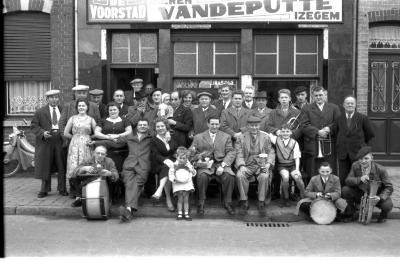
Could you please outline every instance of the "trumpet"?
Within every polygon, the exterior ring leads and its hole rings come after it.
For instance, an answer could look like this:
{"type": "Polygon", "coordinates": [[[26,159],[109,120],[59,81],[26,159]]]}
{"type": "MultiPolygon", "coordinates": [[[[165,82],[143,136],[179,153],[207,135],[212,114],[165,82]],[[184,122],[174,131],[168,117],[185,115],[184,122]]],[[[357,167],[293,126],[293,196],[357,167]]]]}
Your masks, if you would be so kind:
{"type": "Polygon", "coordinates": [[[318,153],[317,158],[323,158],[326,156],[330,156],[331,154],[331,137],[329,133],[327,138],[325,138],[317,137],[318,147],[318,153]]]}

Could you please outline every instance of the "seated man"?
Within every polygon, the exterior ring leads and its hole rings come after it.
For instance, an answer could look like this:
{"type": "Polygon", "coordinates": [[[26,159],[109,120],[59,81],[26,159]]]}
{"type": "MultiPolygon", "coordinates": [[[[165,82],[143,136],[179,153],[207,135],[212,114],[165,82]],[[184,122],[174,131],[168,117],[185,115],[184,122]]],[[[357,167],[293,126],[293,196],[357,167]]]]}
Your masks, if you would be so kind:
{"type": "Polygon", "coordinates": [[[258,184],[258,209],[261,215],[265,215],[265,199],[269,204],[270,198],[271,167],[275,164],[275,153],[268,134],[259,130],[261,120],[254,116],[250,116],[247,121],[247,126],[248,130],[239,135],[235,143],[235,148],[237,153],[236,158],[236,167],[238,170],[236,176],[242,209],[246,213],[249,207],[247,197],[250,180],[257,178],[258,184]],[[262,158],[267,155],[267,158],[262,158]]]}
{"type": "Polygon", "coordinates": [[[208,117],[208,130],[194,136],[193,143],[189,149],[193,152],[196,159],[200,159],[203,155],[213,161],[211,168],[207,168],[207,166],[201,166],[198,164],[196,168],[197,172],[197,180],[199,201],[198,204],[198,214],[203,215],[204,213],[204,204],[206,197],[206,193],[210,180],[215,179],[222,184],[222,191],[224,202],[224,206],[228,213],[228,214],[233,215],[234,211],[232,207],[232,194],[234,187],[235,179],[235,175],[231,168],[231,166],[235,159],[236,153],[232,145],[231,136],[219,130],[220,122],[218,115],[208,117]]]}
{"type": "Polygon", "coordinates": [[[339,211],[339,218],[348,216],[346,211],[347,203],[344,199],[341,198],[341,187],[339,177],[332,174],[332,169],[328,162],[322,162],[318,170],[319,175],[316,175],[312,177],[305,191],[306,198],[299,201],[297,205],[297,212],[299,209],[309,217],[310,215],[310,208],[312,201],[319,198],[323,198],[328,199],[333,201],[336,207],[339,211]]]}
{"type": "Polygon", "coordinates": [[[377,202],[376,207],[380,208],[381,212],[378,218],[378,223],[386,223],[387,215],[393,208],[393,204],[390,196],[393,191],[393,186],[388,176],[387,170],[382,166],[373,161],[373,157],[370,146],[365,146],[360,149],[356,155],[357,161],[353,163],[350,171],[346,180],[346,185],[342,189],[343,198],[347,200],[351,213],[355,213],[355,204],[360,203],[361,198],[364,194],[364,193],[369,191],[369,181],[374,180],[380,182],[375,198],[377,202]]]}
{"type": "Polygon", "coordinates": [[[106,157],[107,150],[104,146],[100,145],[95,148],[93,157],[89,160],[83,162],[74,170],[71,178],[75,178],[77,184],[76,199],[71,205],[73,207],[77,207],[82,205],[81,196],[82,198],[82,187],[96,179],[100,176],[107,177],[108,182],[112,181],[116,181],[118,178],[118,173],[114,163],[112,159],[106,157]]]}

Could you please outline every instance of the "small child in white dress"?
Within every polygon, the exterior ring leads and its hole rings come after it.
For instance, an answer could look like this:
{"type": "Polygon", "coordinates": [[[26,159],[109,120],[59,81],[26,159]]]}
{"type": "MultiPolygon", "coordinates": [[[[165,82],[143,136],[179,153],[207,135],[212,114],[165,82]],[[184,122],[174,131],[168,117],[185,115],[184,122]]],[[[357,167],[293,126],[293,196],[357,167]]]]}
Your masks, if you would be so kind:
{"type": "Polygon", "coordinates": [[[178,147],[176,152],[177,156],[177,159],[169,170],[168,176],[170,181],[172,182],[172,185],[174,196],[178,196],[177,211],[178,209],[177,220],[181,220],[184,219],[188,221],[192,220],[189,213],[189,198],[190,192],[194,192],[194,187],[192,179],[196,174],[196,172],[194,168],[188,159],[189,157],[189,150],[184,147],[178,147]],[[184,208],[184,216],[182,212],[184,208]]]}

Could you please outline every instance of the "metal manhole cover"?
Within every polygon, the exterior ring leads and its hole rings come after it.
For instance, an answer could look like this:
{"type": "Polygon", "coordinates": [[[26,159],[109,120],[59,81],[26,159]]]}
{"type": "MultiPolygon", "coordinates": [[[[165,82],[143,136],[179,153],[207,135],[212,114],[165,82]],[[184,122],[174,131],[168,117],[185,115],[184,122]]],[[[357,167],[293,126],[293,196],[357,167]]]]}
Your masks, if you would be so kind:
{"type": "Polygon", "coordinates": [[[290,226],[289,223],[279,222],[247,222],[246,225],[248,227],[278,227],[276,228],[284,227],[288,227],[290,226]]]}

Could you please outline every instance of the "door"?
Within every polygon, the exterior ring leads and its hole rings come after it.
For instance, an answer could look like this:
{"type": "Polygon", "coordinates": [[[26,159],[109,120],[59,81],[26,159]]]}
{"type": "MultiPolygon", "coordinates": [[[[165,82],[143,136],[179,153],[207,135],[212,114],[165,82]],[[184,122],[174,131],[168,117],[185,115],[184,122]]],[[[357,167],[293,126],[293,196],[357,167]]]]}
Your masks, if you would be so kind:
{"type": "Polygon", "coordinates": [[[400,160],[400,140],[399,136],[400,130],[400,54],[370,54],[369,61],[369,87],[368,110],[368,114],[375,132],[375,137],[371,143],[374,153],[376,159],[386,164],[399,164],[400,160]]]}

